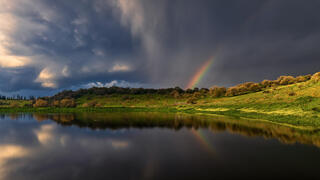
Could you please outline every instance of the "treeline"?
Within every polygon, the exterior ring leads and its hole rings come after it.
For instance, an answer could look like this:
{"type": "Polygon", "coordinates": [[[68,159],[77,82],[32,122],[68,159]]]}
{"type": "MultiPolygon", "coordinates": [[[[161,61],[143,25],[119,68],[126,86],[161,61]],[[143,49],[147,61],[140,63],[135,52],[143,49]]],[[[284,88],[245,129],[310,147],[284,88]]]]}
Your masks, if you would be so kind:
{"type": "MultiPolygon", "coordinates": [[[[117,94],[130,95],[136,95],[151,94],[168,95],[174,92],[183,93],[187,92],[185,91],[179,87],[163,89],[154,89],[134,88],[127,88],[117,87],[113,86],[115,87],[108,87],[110,88],[102,87],[95,87],[88,89],[81,89],[76,91],[66,90],[59,93],[51,97],[51,99],[60,100],[67,98],[73,98],[75,99],[81,97],[85,95],[102,95],[100,96],[107,95],[117,94]]],[[[190,90],[190,93],[193,93],[199,91],[199,90],[200,89],[196,88],[192,90],[190,90]]]]}
{"type": "Polygon", "coordinates": [[[18,94],[18,95],[9,96],[1,95],[0,96],[0,100],[32,100],[37,99],[33,96],[28,96],[30,97],[22,96],[18,94]]]}
{"type": "Polygon", "coordinates": [[[245,94],[252,92],[258,92],[263,90],[267,88],[280,86],[293,84],[298,83],[305,82],[313,78],[314,79],[320,75],[320,73],[316,73],[315,75],[307,75],[294,77],[292,76],[280,76],[278,79],[274,80],[264,80],[260,83],[248,82],[231,87],[227,88],[223,87],[212,87],[210,90],[211,94],[215,97],[228,96],[235,96],[245,94]]]}
{"type": "MultiPolygon", "coordinates": [[[[255,92],[263,91],[267,93],[267,88],[280,86],[287,85],[304,82],[311,80],[316,81],[320,81],[320,72],[313,75],[307,75],[294,77],[292,76],[281,76],[275,80],[264,80],[260,83],[248,82],[231,87],[230,88],[214,86],[210,89],[204,88],[198,89],[200,88],[188,89],[184,90],[180,87],[161,89],[128,88],[116,87],[95,87],[88,89],[81,89],[76,91],[66,90],[59,93],[53,96],[49,97],[39,98],[33,101],[32,106],[35,107],[76,107],[77,105],[75,99],[79,98],[86,95],[94,95],[103,96],[116,94],[119,95],[147,95],[145,94],[154,95],[164,95],[169,96],[175,98],[187,98],[187,103],[195,104],[198,99],[205,96],[216,97],[228,97],[246,94],[248,93],[255,92]]],[[[95,107],[95,105],[88,105],[88,107],[95,107]]]]}

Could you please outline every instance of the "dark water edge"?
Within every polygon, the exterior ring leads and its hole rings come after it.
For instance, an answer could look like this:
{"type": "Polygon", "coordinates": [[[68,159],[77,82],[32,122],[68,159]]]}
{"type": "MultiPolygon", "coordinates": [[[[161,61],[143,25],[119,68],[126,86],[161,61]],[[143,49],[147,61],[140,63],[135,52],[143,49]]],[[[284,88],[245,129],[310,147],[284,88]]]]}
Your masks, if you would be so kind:
{"type": "Polygon", "coordinates": [[[251,121],[242,119],[233,119],[222,117],[195,116],[186,114],[133,112],[129,113],[86,113],[64,114],[4,114],[0,115],[0,162],[0,179],[200,179],[267,178],[277,178],[318,177],[318,167],[320,167],[320,133],[315,131],[296,129],[269,123],[251,121]]]}

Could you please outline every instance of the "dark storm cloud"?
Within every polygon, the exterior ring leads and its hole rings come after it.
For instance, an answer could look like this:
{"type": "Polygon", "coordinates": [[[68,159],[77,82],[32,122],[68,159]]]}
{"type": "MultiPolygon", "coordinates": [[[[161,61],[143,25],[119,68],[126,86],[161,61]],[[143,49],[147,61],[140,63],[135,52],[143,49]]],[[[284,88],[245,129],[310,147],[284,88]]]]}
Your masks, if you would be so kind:
{"type": "Polygon", "coordinates": [[[77,86],[92,82],[109,82],[113,80],[121,80],[151,84],[156,87],[161,86],[185,86],[198,68],[211,56],[215,57],[214,63],[208,74],[201,82],[200,86],[208,87],[214,84],[229,85],[245,81],[257,81],[267,78],[274,78],[279,75],[286,74],[297,75],[301,74],[312,73],[319,70],[320,60],[320,54],[317,48],[320,44],[320,14],[318,10],[320,6],[320,2],[315,0],[306,1],[294,0],[281,1],[273,0],[257,1],[245,0],[241,1],[235,0],[226,1],[220,0],[164,0],[160,1],[140,0],[71,0],[67,1],[59,0],[35,0],[29,1],[15,0],[8,2],[0,0],[0,25],[8,25],[3,21],[10,22],[8,28],[0,28],[0,34],[5,38],[1,41],[0,52],[5,56],[0,58],[1,73],[0,82],[4,83],[0,87],[1,91],[10,91],[28,89],[59,88],[77,86]],[[10,63],[4,59],[12,55],[19,60],[10,63]]]}

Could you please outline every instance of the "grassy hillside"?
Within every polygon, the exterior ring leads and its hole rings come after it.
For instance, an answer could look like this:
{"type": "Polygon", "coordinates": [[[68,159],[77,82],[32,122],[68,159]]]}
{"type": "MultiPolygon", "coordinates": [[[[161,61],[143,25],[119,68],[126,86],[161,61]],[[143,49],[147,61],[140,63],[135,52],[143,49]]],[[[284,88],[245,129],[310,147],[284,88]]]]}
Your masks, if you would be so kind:
{"type": "Polygon", "coordinates": [[[0,111],[18,111],[55,112],[108,111],[162,111],[179,112],[226,115],[232,116],[266,120],[276,123],[286,124],[292,126],[320,128],[320,72],[312,76],[300,76],[296,78],[287,76],[283,76],[274,81],[264,81],[260,83],[246,83],[228,88],[212,88],[210,91],[205,89],[197,90],[188,90],[184,91],[178,88],[154,90],[150,89],[107,88],[94,88],[86,90],[72,91],[68,91],[60,93],[55,96],[42,99],[36,102],[28,101],[0,100],[0,111]],[[37,108],[31,108],[32,105],[37,108]]]}

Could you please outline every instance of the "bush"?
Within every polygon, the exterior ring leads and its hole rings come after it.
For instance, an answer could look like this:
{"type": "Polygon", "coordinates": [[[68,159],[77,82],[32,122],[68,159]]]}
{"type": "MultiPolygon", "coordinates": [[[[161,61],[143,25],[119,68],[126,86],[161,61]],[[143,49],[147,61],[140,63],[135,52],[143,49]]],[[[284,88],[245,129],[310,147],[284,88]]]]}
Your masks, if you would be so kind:
{"type": "Polygon", "coordinates": [[[180,95],[179,91],[175,90],[173,91],[169,94],[175,98],[179,98],[180,96],[180,95]]]}
{"type": "Polygon", "coordinates": [[[60,107],[70,108],[75,107],[76,107],[76,104],[74,99],[62,99],[60,102],[60,107]]]}
{"type": "Polygon", "coordinates": [[[250,82],[245,82],[247,83],[237,85],[237,86],[232,87],[228,88],[227,93],[226,91],[226,96],[232,96],[241,95],[247,93],[251,91],[251,87],[253,89],[257,88],[256,85],[256,83],[250,82]]]}
{"type": "Polygon", "coordinates": [[[311,80],[315,82],[319,82],[320,80],[320,72],[315,73],[313,76],[312,74],[311,80]]]}
{"type": "Polygon", "coordinates": [[[251,84],[248,88],[249,91],[256,92],[261,91],[262,88],[261,87],[258,83],[253,83],[255,84],[251,84]]]}
{"type": "Polygon", "coordinates": [[[288,95],[291,96],[295,96],[297,94],[294,92],[289,92],[288,95]]]}
{"type": "Polygon", "coordinates": [[[211,90],[209,91],[212,96],[215,97],[221,97],[225,95],[227,90],[226,89],[225,87],[219,87],[215,86],[209,89],[211,90]]]}
{"type": "Polygon", "coordinates": [[[98,108],[100,107],[104,107],[104,104],[102,103],[98,103],[94,106],[98,108]]]}
{"type": "Polygon", "coordinates": [[[37,99],[34,105],[32,106],[37,107],[48,107],[49,105],[48,101],[47,101],[43,99],[37,99]]]}
{"type": "Polygon", "coordinates": [[[296,79],[292,76],[280,76],[277,80],[277,81],[279,84],[280,85],[285,85],[292,84],[296,82],[296,79]]]}
{"type": "Polygon", "coordinates": [[[192,94],[194,95],[191,95],[195,98],[200,98],[202,95],[199,91],[192,94]]]}
{"type": "Polygon", "coordinates": [[[296,81],[297,83],[301,82],[305,82],[311,79],[312,75],[306,75],[304,76],[300,76],[296,77],[296,81]]]}
{"type": "Polygon", "coordinates": [[[90,101],[92,102],[85,103],[81,106],[83,107],[94,107],[98,104],[97,103],[96,101],[90,101]]]}
{"type": "Polygon", "coordinates": [[[237,87],[231,87],[227,89],[225,96],[234,96],[239,94],[239,91],[237,87]]]}
{"type": "Polygon", "coordinates": [[[209,91],[209,89],[205,88],[201,88],[199,92],[202,94],[207,94],[209,91]]]}
{"type": "Polygon", "coordinates": [[[197,102],[197,98],[193,97],[192,97],[188,99],[187,102],[189,104],[196,104],[197,102]]]}
{"type": "Polygon", "coordinates": [[[16,108],[20,107],[19,103],[15,102],[11,102],[13,103],[10,103],[10,107],[12,108],[16,108]]]}
{"type": "Polygon", "coordinates": [[[53,107],[60,107],[60,101],[58,100],[54,100],[52,104],[53,107]]]}
{"type": "Polygon", "coordinates": [[[268,80],[264,80],[260,83],[263,88],[271,87],[273,83],[272,81],[268,80]]]}

